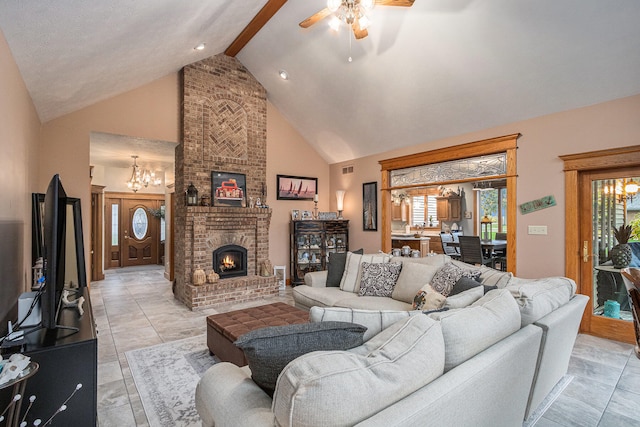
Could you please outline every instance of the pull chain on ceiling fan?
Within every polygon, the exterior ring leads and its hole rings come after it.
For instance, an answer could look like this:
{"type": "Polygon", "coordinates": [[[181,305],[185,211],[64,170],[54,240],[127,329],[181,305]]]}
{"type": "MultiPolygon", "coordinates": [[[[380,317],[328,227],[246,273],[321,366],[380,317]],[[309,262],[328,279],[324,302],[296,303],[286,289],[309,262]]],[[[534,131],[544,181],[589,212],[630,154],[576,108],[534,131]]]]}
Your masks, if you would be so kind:
{"type": "Polygon", "coordinates": [[[327,0],[327,7],[299,23],[299,27],[307,28],[329,16],[333,15],[333,20],[330,24],[336,31],[340,23],[350,26],[356,39],[360,39],[365,38],[368,34],[367,28],[370,22],[367,13],[372,10],[375,5],[384,6],[388,6],[411,7],[415,0],[327,0]]]}

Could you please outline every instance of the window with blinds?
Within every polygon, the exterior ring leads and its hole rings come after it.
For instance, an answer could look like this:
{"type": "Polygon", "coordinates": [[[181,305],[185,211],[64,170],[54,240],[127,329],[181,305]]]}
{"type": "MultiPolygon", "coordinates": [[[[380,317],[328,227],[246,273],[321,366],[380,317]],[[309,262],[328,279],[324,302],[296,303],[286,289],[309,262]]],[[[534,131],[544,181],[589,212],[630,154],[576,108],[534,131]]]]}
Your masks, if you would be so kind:
{"type": "Polygon", "coordinates": [[[434,226],[438,226],[437,213],[437,204],[435,196],[412,196],[412,225],[417,226],[421,226],[425,224],[428,226],[431,224],[434,226]],[[429,221],[430,216],[432,220],[429,221]]]}

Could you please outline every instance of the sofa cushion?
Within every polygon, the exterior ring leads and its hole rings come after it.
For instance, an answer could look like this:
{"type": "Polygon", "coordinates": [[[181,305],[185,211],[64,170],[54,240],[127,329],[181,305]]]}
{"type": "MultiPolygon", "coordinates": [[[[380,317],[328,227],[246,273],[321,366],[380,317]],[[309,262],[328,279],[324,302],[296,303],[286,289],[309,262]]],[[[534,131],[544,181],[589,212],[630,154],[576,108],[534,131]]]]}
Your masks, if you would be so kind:
{"type": "Polygon", "coordinates": [[[346,322],[332,322],[309,323],[268,327],[254,330],[243,335],[235,341],[235,345],[244,351],[254,382],[268,393],[272,395],[279,374],[290,361],[306,353],[319,350],[345,350],[361,345],[363,341],[363,335],[366,330],[364,326],[346,322]]]}
{"type": "Polygon", "coordinates": [[[392,256],[390,262],[401,262],[403,265],[407,263],[422,264],[429,265],[437,267],[441,267],[445,264],[449,263],[453,260],[450,256],[443,254],[435,254],[424,257],[420,257],[416,258],[412,257],[404,257],[400,256],[398,257],[392,256]]]}
{"type": "Polygon", "coordinates": [[[452,260],[451,263],[460,268],[466,271],[471,270],[475,272],[480,271],[479,281],[483,284],[490,286],[496,286],[499,288],[505,288],[513,276],[512,272],[504,272],[485,266],[475,266],[461,262],[462,261],[452,260]]]}
{"type": "Polygon", "coordinates": [[[445,304],[446,298],[441,294],[437,292],[429,285],[425,285],[422,289],[417,292],[413,299],[412,306],[412,310],[426,310],[428,311],[440,309],[445,304]]]}
{"type": "MultiPolygon", "coordinates": [[[[443,307],[450,308],[450,309],[467,307],[483,297],[484,293],[484,287],[478,283],[478,286],[468,289],[460,293],[453,295],[449,295],[444,303],[443,307]]],[[[473,281],[473,279],[468,279],[473,281]]]]}
{"type": "Polygon", "coordinates": [[[440,324],[423,315],[409,317],[390,326],[361,346],[348,351],[313,352],[297,358],[285,367],[278,380],[272,406],[277,426],[321,426],[354,425],[402,399],[442,375],[444,363],[444,349],[440,324]]]}
{"type": "Polygon", "coordinates": [[[362,272],[359,293],[360,296],[368,296],[391,297],[393,291],[397,280],[400,274],[400,270],[403,264],[386,262],[384,263],[376,263],[362,262],[361,265],[362,272]]]}
{"type": "Polygon", "coordinates": [[[390,256],[386,254],[365,254],[361,255],[348,252],[346,257],[345,268],[340,284],[340,289],[344,291],[355,293],[359,291],[362,271],[361,268],[361,263],[364,262],[374,263],[389,262],[390,256]]]}
{"type": "MultiPolygon", "coordinates": [[[[414,298],[419,290],[424,286],[430,283],[434,275],[438,271],[439,267],[434,265],[414,262],[406,262],[402,264],[402,269],[392,293],[391,298],[409,303],[412,303],[414,298]]],[[[391,262],[395,261],[394,257],[391,262]]]]}
{"type": "Polygon", "coordinates": [[[429,314],[428,316],[440,321],[445,344],[445,371],[450,370],[506,337],[520,329],[520,311],[517,304],[509,291],[502,289],[497,289],[489,292],[470,306],[466,308],[429,314]]]}
{"type": "Polygon", "coordinates": [[[431,284],[432,288],[446,297],[448,296],[456,282],[463,276],[471,278],[479,277],[480,273],[479,269],[462,269],[452,262],[439,268],[431,280],[431,284]]]}
{"type": "Polygon", "coordinates": [[[323,287],[313,287],[305,285],[294,286],[292,291],[296,304],[306,307],[319,306],[332,306],[336,304],[336,302],[347,297],[355,296],[350,292],[345,292],[336,287],[331,287],[327,288],[323,287]]]}
{"type": "Polygon", "coordinates": [[[363,336],[364,341],[368,341],[369,339],[396,322],[411,316],[422,314],[418,311],[394,310],[377,310],[359,309],[336,307],[311,307],[309,314],[309,318],[311,322],[334,321],[350,322],[365,326],[367,329],[363,336]]]}
{"type": "Polygon", "coordinates": [[[517,279],[505,288],[511,293],[515,299],[520,310],[521,316],[522,327],[535,322],[568,302],[575,295],[576,289],[576,283],[571,279],[564,277],[549,277],[540,279],[517,279]]]}
{"type": "Polygon", "coordinates": [[[370,309],[372,308],[384,310],[412,310],[412,305],[402,301],[398,301],[388,297],[362,296],[345,292],[342,293],[346,295],[331,305],[336,307],[340,307],[360,309],[370,309]]]}
{"type": "MultiPolygon", "coordinates": [[[[327,272],[326,287],[339,287],[345,267],[347,252],[330,252],[328,257],[327,272]]],[[[358,254],[363,254],[363,249],[358,250],[352,251],[350,252],[358,254]]]]}

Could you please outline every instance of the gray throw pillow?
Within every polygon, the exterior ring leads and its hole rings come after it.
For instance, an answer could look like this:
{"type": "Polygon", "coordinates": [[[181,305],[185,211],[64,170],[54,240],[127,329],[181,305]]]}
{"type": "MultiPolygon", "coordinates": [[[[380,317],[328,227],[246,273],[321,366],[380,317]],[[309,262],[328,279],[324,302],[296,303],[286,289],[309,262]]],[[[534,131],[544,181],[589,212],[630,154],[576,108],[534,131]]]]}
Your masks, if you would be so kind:
{"type": "Polygon", "coordinates": [[[458,294],[475,287],[481,286],[481,283],[473,279],[468,277],[462,276],[455,284],[449,294],[451,296],[458,294]]]}
{"type": "Polygon", "coordinates": [[[449,296],[456,282],[463,276],[474,279],[480,276],[480,270],[476,269],[461,269],[452,263],[448,263],[443,266],[437,271],[432,279],[431,284],[432,288],[446,297],[449,296]]]}
{"type": "MultiPolygon", "coordinates": [[[[331,252],[329,255],[327,267],[327,272],[326,287],[339,287],[344,272],[347,254],[346,252],[339,253],[335,252],[331,252]]],[[[358,254],[363,254],[363,248],[355,251],[350,252],[358,254]]]]}
{"type": "Polygon", "coordinates": [[[249,332],[239,337],[234,344],[243,350],[248,361],[253,381],[272,397],[277,379],[280,373],[289,362],[302,355],[313,351],[328,350],[347,350],[363,344],[363,336],[367,328],[361,325],[347,322],[327,321],[328,322],[311,323],[266,327],[249,332]]]}

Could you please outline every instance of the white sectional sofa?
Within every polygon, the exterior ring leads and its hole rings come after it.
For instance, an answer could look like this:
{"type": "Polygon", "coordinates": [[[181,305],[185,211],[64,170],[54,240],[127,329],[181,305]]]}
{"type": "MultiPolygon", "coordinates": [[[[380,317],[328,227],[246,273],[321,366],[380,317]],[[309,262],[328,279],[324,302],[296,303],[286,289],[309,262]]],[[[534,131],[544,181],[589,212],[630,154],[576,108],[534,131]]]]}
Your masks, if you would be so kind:
{"type": "MultiPolygon", "coordinates": [[[[482,269],[483,283],[497,286],[465,307],[426,314],[413,310],[407,301],[408,289],[394,290],[396,297],[358,296],[348,290],[323,286],[321,273],[311,274],[305,285],[294,288],[295,305],[310,308],[311,321],[339,320],[362,324],[368,328],[364,345],[345,351],[318,351],[306,354],[290,362],[279,375],[272,399],[253,382],[249,368],[226,363],[216,364],[205,373],[196,390],[196,406],[205,426],[318,426],[341,425],[379,426],[520,426],[565,373],[587,297],[575,294],[575,282],[565,278],[525,280],[490,269],[482,269]]],[[[416,261],[441,267],[452,261],[448,256],[421,258],[416,261]]]]}

